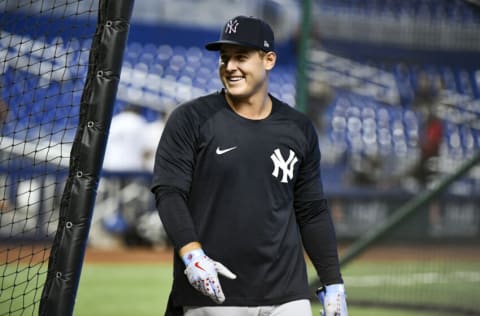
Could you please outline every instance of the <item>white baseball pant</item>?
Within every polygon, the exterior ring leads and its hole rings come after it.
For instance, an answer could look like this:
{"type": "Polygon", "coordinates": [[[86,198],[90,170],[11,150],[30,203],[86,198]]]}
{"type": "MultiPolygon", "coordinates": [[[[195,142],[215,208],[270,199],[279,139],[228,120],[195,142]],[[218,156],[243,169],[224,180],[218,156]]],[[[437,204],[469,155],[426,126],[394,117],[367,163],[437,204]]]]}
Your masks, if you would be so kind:
{"type": "Polygon", "coordinates": [[[269,306],[248,307],[240,306],[218,306],[196,307],[192,306],[184,307],[184,316],[226,316],[224,315],[233,316],[312,316],[312,312],[311,305],[309,300],[303,299],[305,300],[297,300],[286,303],[285,304],[269,306]]]}

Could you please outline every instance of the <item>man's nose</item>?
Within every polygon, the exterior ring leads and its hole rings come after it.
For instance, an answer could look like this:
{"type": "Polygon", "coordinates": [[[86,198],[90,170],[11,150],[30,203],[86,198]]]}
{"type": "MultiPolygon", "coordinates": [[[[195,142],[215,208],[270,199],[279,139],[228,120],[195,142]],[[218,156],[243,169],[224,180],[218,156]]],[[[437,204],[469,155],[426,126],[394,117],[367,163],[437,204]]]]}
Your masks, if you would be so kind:
{"type": "Polygon", "coordinates": [[[235,61],[231,59],[229,59],[224,61],[224,66],[226,70],[227,71],[231,71],[236,69],[237,65],[235,61]]]}

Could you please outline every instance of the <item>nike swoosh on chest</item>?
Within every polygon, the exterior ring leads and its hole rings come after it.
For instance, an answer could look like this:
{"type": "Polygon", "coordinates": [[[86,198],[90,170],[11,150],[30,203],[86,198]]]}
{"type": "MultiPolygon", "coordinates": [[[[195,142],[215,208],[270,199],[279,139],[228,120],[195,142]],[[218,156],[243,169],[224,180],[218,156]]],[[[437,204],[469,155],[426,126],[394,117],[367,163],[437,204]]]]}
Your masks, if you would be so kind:
{"type": "Polygon", "coordinates": [[[234,150],[238,147],[237,146],[233,146],[233,147],[224,148],[218,147],[216,149],[216,151],[215,151],[217,155],[222,155],[234,150]]]}

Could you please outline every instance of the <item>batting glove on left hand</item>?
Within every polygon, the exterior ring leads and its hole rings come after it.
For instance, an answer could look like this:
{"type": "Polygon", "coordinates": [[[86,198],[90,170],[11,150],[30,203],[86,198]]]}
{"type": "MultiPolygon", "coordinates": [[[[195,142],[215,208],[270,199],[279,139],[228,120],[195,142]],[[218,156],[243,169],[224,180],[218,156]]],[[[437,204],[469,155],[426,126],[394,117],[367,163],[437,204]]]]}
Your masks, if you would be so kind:
{"type": "Polygon", "coordinates": [[[321,316],[348,316],[348,312],[347,310],[345,289],[343,284],[333,284],[321,288],[317,291],[317,295],[320,301],[323,306],[323,311],[321,312],[321,316]]]}
{"type": "Polygon", "coordinates": [[[204,254],[203,250],[197,249],[186,254],[183,258],[186,265],[185,273],[190,284],[197,290],[203,294],[210,297],[210,298],[219,305],[225,301],[225,297],[218,278],[218,273],[230,279],[234,279],[237,277],[230,270],[220,263],[213,260],[204,254]]]}

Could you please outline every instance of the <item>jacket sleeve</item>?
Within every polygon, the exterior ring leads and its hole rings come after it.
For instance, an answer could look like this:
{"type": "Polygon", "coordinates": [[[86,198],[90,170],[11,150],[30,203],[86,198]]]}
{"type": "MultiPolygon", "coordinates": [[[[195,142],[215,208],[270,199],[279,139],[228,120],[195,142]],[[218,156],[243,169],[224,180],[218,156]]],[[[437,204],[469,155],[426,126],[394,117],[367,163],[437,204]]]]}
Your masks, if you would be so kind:
{"type": "Polygon", "coordinates": [[[167,121],[156,152],[152,184],[151,189],[155,196],[156,204],[162,223],[167,233],[175,248],[179,249],[188,242],[196,241],[197,236],[194,225],[188,206],[188,198],[196,156],[196,147],[198,135],[194,116],[189,108],[185,106],[181,106],[174,110],[167,121]]]}
{"type": "Polygon", "coordinates": [[[325,198],[317,201],[306,202],[297,208],[297,220],[299,225],[304,247],[310,259],[316,270],[321,282],[325,285],[339,283],[343,283],[339,265],[336,237],[333,224],[325,198]]]}
{"type": "Polygon", "coordinates": [[[336,283],[343,283],[340,271],[337,246],[336,236],[333,223],[326,198],[324,197],[320,166],[320,151],[317,134],[312,125],[307,125],[305,133],[306,139],[306,148],[304,157],[295,186],[295,202],[296,217],[305,250],[316,270],[321,282],[325,285],[336,283]]]}
{"type": "Polygon", "coordinates": [[[155,195],[156,205],[160,218],[168,236],[172,243],[175,249],[179,249],[190,242],[199,240],[186,202],[186,194],[183,192],[173,187],[163,186],[156,186],[153,191],[155,195]]]}

